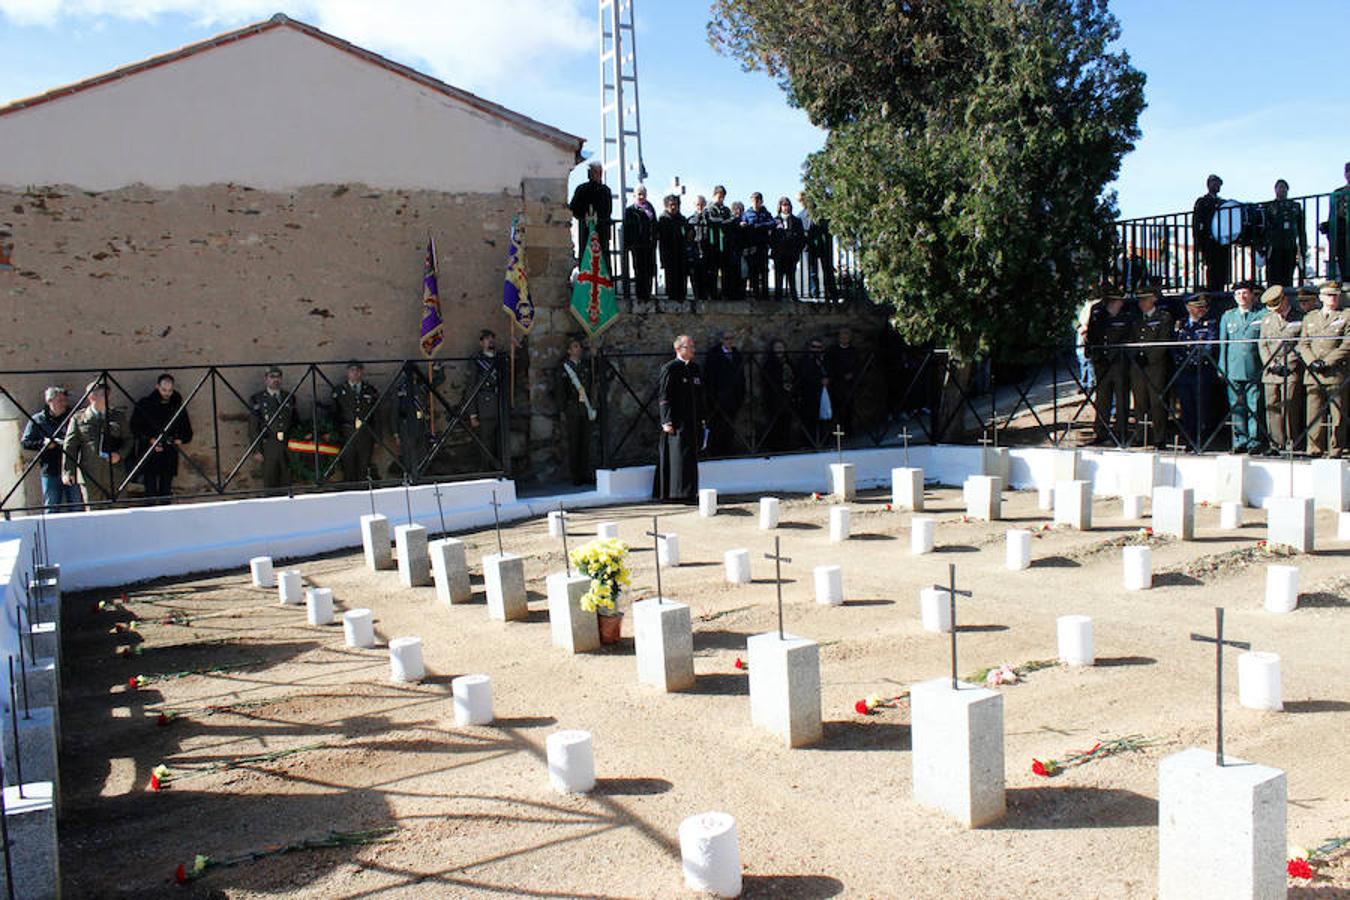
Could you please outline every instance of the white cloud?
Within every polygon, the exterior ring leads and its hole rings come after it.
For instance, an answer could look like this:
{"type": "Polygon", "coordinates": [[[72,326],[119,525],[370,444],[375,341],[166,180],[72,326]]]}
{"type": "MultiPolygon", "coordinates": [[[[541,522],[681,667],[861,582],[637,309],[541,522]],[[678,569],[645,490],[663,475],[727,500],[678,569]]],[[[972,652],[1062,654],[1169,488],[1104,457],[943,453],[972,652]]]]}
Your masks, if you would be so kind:
{"type": "MultiPolygon", "coordinates": [[[[582,0],[407,0],[377,3],[366,0],[292,0],[286,13],[341,38],[417,68],[462,88],[479,90],[500,85],[504,79],[539,81],[560,65],[581,54],[594,53],[597,37],[591,4],[582,0]]],[[[0,0],[0,15],[17,25],[88,26],[103,18],[148,22],[167,15],[181,15],[204,27],[218,27],[223,30],[266,18],[278,11],[280,0],[0,0]]]]}

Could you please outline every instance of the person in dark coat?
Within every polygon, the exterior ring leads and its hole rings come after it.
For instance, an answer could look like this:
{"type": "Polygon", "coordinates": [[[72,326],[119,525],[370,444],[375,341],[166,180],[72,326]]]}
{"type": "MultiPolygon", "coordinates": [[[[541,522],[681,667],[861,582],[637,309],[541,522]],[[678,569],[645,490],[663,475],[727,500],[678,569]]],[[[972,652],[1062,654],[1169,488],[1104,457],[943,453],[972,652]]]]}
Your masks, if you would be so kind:
{"type": "Polygon", "coordinates": [[[182,409],[184,399],[175,389],[174,378],[166,372],[158,377],[155,390],[137,402],[132,413],[130,426],[135,442],[135,465],[139,465],[139,479],[144,484],[146,497],[159,498],[154,502],[167,503],[172,491],[172,481],[178,470],[179,447],[191,442],[193,434],[187,411],[182,409]]]}
{"type": "Polygon", "coordinates": [[[813,298],[822,296],[819,273],[823,273],[824,299],[828,302],[837,302],[837,292],[833,256],[833,249],[828,220],[816,220],[809,207],[804,192],[798,192],[797,199],[800,208],[798,215],[804,231],[808,261],[808,284],[802,286],[813,298]]]}
{"type": "Polygon", "coordinates": [[[768,284],[768,267],[771,236],[775,228],[775,217],[763,204],[762,194],[754,191],[750,196],[752,206],[741,215],[745,227],[742,231],[742,251],[748,263],[748,275],[753,299],[764,303],[769,299],[768,284]]]}
{"type": "Polygon", "coordinates": [[[1218,325],[1209,315],[1209,300],[1205,294],[1197,294],[1187,301],[1188,318],[1177,325],[1176,341],[1181,343],[1173,348],[1175,375],[1174,386],[1181,408],[1181,434],[1194,452],[1199,452],[1208,442],[1217,424],[1215,394],[1217,382],[1215,359],[1218,325]]]}
{"type": "Polygon", "coordinates": [[[1132,352],[1123,346],[1134,341],[1137,335],[1137,315],[1126,305],[1124,296],[1112,289],[1102,302],[1093,307],[1087,331],[1087,346],[1097,378],[1093,444],[1117,443],[1124,446],[1129,430],[1129,394],[1132,352]]]}
{"type": "Polygon", "coordinates": [[[69,394],[63,387],[54,386],[46,388],[43,408],[30,417],[21,438],[22,448],[39,454],[39,467],[44,507],[50,511],[82,508],[83,499],[77,486],[65,484],[62,477],[62,444],[70,411],[69,394]]]}
{"type": "Polygon", "coordinates": [[[844,327],[839,329],[836,344],[825,353],[825,365],[834,420],[848,436],[853,436],[853,416],[860,365],[857,349],[851,344],[851,329],[844,327]]]}
{"type": "Polygon", "coordinates": [[[680,211],[680,200],[678,195],[670,194],[663,198],[663,211],[656,224],[656,235],[661,266],[664,272],[666,295],[672,301],[683,304],[686,299],[686,283],[689,275],[688,262],[688,220],[680,211]]]}
{"type": "Polygon", "coordinates": [[[656,230],[657,214],[647,199],[647,188],[638,185],[635,202],[625,210],[623,224],[624,248],[630,255],[636,297],[640,300],[648,300],[652,297],[655,278],[656,254],[656,230]]]}
{"type": "Polygon", "coordinates": [[[598,162],[591,162],[587,169],[588,179],[575,188],[569,207],[578,225],[578,248],[583,247],[586,240],[587,217],[594,216],[602,248],[607,258],[609,250],[613,208],[613,195],[611,189],[603,181],[603,166],[598,162]]]}
{"type": "Polygon", "coordinates": [[[1193,209],[1192,225],[1194,244],[1205,267],[1205,289],[1210,292],[1223,291],[1229,279],[1230,263],[1229,247],[1219,243],[1212,231],[1212,221],[1214,213],[1224,201],[1218,193],[1224,181],[1216,175],[1210,175],[1207,179],[1207,192],[1196,200],[1193,209]]]}
{"type": "Polygon", "coordinates": [[[706,423],[702,374],[695,360],[695,341],[688,335],[679,335],[674,342],[676,358],[663,366],[659,375],[658,398],[661,429],[653,490],[653,499],[697,501],[698,489],[698,453],[702,444],[706,423]]]}
{"type": "Polygon", "coordinates": [[[470,428],[477,432],[478,439],[483,444],[480,448],[480,465],[485,472],[505,467],[505,461],[502,446],[502,403],[509,373],[504,370],[504,360],[497,350],[495,333],[490,329],[481,329],[479,338],[480,350],[469,362],[466,390],[474,392],[467,404],[470,428]]]}
{"type": "Polygon", "coordinates": [[[735,249],[740,216],[725,204],[726,189],[718,184],[713,190],[713,203],[707,207],[705,218],[708,226],[709,292],[712,300],[739,300],[741,283],[739,256],[735,249]]]}
{"type": "Polygon", "coordinates": [[[282,372],[278,366],[269,366],[264,375],[264,389],[253,394],[250,399],[250,443],[256,442],[253,460],[261,465],[261,475],[264,488],[273,489],[287,485],[290,480],[290,469],[287,454],[287,444],[296,423],[295,400],[282,389],[282,372]]]}
{"type": "Polygon", "coordinates": [[[735,423],[745,399],[746,387],[743,358],[740,350],[736,348],[736,334],[729,329],[723,333],[720,344],[708,351],[704,365],[709,426],[708,453],[713,456],[730,454],[736,451],[735,423]]]}
{"type": "Polygon", "coordinates": [[[712,239],[712,228],[708,215],[706,197],[697,194],[694,201],[694,209],[688,217],[688,242],[686,250],[686,258],[695,301],[708,301],[716,281],[716,254],[712,239]]]}
{"type": "Polygon", "coordinates": [[[796,370],[787,355],[786,345],[782,340],[774,339],[762,367],[763,394],[768,415],[766,442],[769,449],[778,450],[791,449],[795,444],[795,423],[800,400],[799,380],[796,370]]]}
{"type": "Polygon", "coordinates": [[[783,298],[783,288],[786,283],[789,298],[794,301],[798,300],[797,279],[797,270],[805,243],[805,235],[801,221],[794,213],[791,201],[786,197],[781,197],[778,202],[778,209],[771,241],[771,252],[774,264],[775,300],[781,302],[783,298]]]}
{"type": "Polygon", "coordinates": [[[592,426],[598,413],[590,396],[589,373],[582,359],[583,348],[580,339],[573,338],[568,341],[566,355],[560,367],[557,381],[559,414],[566,467],[574,485],[589,484],[595,477],[590,462],[592,426]]]}
{"type": "Polygon", "coordinates": [[[332,400],[343,449],[340,461],[343,481],[349,484],[359,483],[375,476],[372,467],[376,432],[382,424],[377,420],[379,393],[372,385],[364,381],[364,365],[352,360],[346,367],[346,380],[333,389],[332,400]]]}
{"type": "Polygon", "coordinates": [[[751,229],[744,219],[745,213],[744,205],[738,201],[733,201],[729,206],[735,220],[726,231],[731,277],[727,291],[723,294],[725,299],[738,301],[746,299],[750,263],[748,251],[750,241],[751,229]]]}
{"type": "Polygon", "coordinates": [[[109,502],[115,499],[121,491],[124,468],[122,453],[127,442],[128,425],[123,409],[109,407],[107,384],[100,378],[86,387],[87,405],[69,416],[63,441],[62,475],[65,485],[80,485],[85,504],[109,502]]]}
{"type": "Polygon", "coordinates": [[[800,416],[812,443],[817,446],[824,440],[824,436],[831,428],[836,414],[834,410],[830,374],[823,343],[820,339],[812,339],[809,344],[809,352],[798,371],[800,416]],[[828,410],[829,415],[823,415],[828,410]]]}

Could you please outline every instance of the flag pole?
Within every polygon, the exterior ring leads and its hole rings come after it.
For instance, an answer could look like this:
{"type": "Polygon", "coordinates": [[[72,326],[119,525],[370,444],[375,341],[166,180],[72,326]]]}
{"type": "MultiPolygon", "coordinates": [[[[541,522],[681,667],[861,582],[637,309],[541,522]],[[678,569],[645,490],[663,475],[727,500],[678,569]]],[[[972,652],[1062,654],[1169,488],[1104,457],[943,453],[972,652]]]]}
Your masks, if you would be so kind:
{"type": "MultiPolygon", "coordinates": [[[[428,427],[429,433],[435,434],[435,397],[431,387],[433,383],[433,375],[434,353],[428,357],[428,370],[427,374],[428,386],[428,427]]],[[[431,249],[433,270],[436,274],[439,297],[439,283],[438,260],[433,236],[429,232],[428,236],[431,249]]]]}

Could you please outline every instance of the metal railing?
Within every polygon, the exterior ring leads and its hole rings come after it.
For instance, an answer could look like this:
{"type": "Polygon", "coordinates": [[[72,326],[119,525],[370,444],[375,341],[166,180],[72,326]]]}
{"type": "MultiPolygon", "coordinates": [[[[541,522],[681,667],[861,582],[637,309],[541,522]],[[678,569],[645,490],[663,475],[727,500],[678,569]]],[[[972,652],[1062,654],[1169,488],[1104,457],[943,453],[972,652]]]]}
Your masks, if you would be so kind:
{"type": "MultiPolygon", "coordinates": [[[[1187,211],[1120,220],[1115,223],[1117,251],[1107,274],[1112,283],[1129,290],[1143,289],[1155,277],[1165,292],[1193,293],[1208,290],[1209,261],[1197,240],[1194,212],[1187,211]]],[[[1350,203],[1334,204],[1331,192],[1290,198],[1301,209],[1297,220],[1306,239],[1306,259],[1292,262],[1300,284],[1327,277],[1347,278],[1344,235],[1350,226],[1350,203]],[[1329,223],[1334,217],[1345,223],[1339,231],[1340,256],[1331,244],[1329,223]]],[[[1230,244],[1213,249],[1227,266],[1228,275],[1220,289],[1226,290],[1239,281],[1248,279],[1261,283],[1283,283],[1283,279],[1273,282],[1264,255],[1270,234],[1265,222],[1265,201],[1246,203],[1231,214],[1236,238],[1230,244]]]]}

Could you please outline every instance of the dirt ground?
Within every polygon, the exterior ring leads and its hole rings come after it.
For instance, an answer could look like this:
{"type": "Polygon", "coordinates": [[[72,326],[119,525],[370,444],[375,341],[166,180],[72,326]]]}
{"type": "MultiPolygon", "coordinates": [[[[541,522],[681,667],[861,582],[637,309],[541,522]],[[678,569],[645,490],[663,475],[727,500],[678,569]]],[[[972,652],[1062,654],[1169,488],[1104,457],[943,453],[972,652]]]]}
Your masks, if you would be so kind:
{"type": "MultiPolygon", "coordinates": [[[[1005,495],[1005,523],[963,522],[959,489],[929,491],[929,513],[938,517],[937,553],[911,557],[906,514],[889,511],[879,492],[854,503],[852,541],[828,543],[828,502],[786,496],[781,509],[787,628],[820,641],[825,740],[795,751],[750,724],[747,677],[734,666],[749,636],[775,627],[770,534],[758,531],[754,497],[727,502],[713,521],[687,507],[638,506],[574,514],[572,546],[610,519],[633,548],[635,596],[654,593],[649,515],[680,535],[683,566],[662,570],[665,592],[693,607],[696,689],[669,696],[637,683],[631,635],[604,651],[574,657],[550,645],[543,578],[562,566],[561,547],[538,519],[503,530],[506,549],[526,555],[530,620],[502,625],[486,618],[477,560],[497,548],[491,531],[466,534],[476,602],[442,607],[431,588],[402,589],[394,572],[368,572],[357,553],[296,562],[308,584],[332,588],[340,608],[373,607],[379,648],[347,649],[340,625],[309,627],[302,607],[277,606],[275,592],[251,588],[243,570],[127,589],[126,608],[95,609],[119,589],[67,596],[61,846],[67,897],[670,897],[683,893],[676,828],[687,815],[716,808],[736,816],[747,897],[1150,897],[1156,893],[1158,761],[1181,747],[1213,745],[1214,648],[1189,641],[1191,631],[1212,633],[1215,605],[1227,607],[1227,636],[1282,655],[1284,713],[1239,708],[1235,653],[1225,658],[1227,752],[1287,771],[1289,842],[1308,846],[1350,833],[1350,767],[1342,763],[1350,722],[1350,543],[1336,541],[1334,516],[1318,514],[1319,552],[1299,558],[1302,599],[1293,615],[1264,613],[1263,513],[1249,509],[1240,532],[1220,533],[1217,508],[1199,508],[1195,542],[1154,540],[1155,589],[1124,593],[1119,548],[1139,527],[1119,519],[1119,501],[1098,501],[1093,532],[1038,532],[1030,571],[1005,571],[1003,530],[1047,522],[1032,492],[1005,495]],[[1055,658],[1055,617],[1076,612],[1094,617],[1097,666],[1038,670],[1004,692],[1008,817],[996,826],[967,831],[912,800],[908,710],[903,704],[861,717],[853,704],[869,694],[893,696],[948,669],[948,637],[921,630],[918,590],[946,577],[949,562],[973,596],[960,607],[960,671],[1055,658]],[[558,727],[593,731],[599,786],[589,797],[562,797],[548,787],[543,742],[558,727]],[[491,674],[497,721],[490,727],[454,727],[450,678],[476,672],[491,674]],[[1134,734],[1157,739],[1156,746],[1043,778],[1031,773],[1032,759],[1059,758],[1102,739],[1134,734]],[[430,677],[420,685],[391,684],[385,641],[420,634],[430,677]],[[250,858],[249,853],[296,841],[395,825],[387,842],[250,858]],[[847,603],[834,609],[813,603],[811,566],[841,562],[847,603]],[[721,554],[734,546],[752,550],[754,584],[726,585],[721,554]],[[175,887],[174,869],[199,854],[237,862],[175,887]],[[147,789],[158,764],[170,769],[160,792],[147,789]],[[160,712],[180,713],[161,728],[160,712]]],[[[1292,897],[1350,896],[1350,865],[1344,852],[1310,883],[1290,881],[1292,897]]]]}

